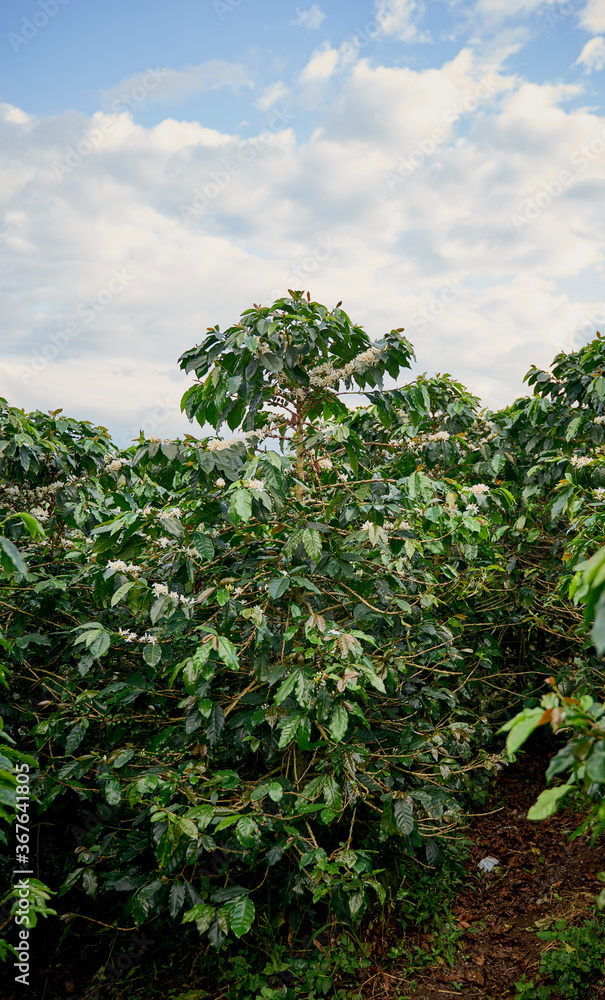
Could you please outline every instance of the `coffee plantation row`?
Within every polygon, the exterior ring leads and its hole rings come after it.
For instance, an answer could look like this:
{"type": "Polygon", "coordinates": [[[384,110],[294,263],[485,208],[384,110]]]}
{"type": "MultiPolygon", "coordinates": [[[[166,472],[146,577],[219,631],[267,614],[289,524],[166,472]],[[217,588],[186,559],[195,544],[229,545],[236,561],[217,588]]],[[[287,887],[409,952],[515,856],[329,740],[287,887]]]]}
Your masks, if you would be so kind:
{"type": "MultiPolygon", "coordinates": [[[[16,885],[16,859],[29,857],[28,927],[62,940],[86,920],[92,928],[136,928],[178,939],[227,997],[290,996],[308,955],[303,945],[328,924],[355,929],[389,911],[406,916],[418,878],[430,879],[437,902],[444,865],[464,849],[464,815],[538,724],[560,731],[561,750],[535,818],[551,813],[566,786],[583,785],[592,804],[595,834],[604,826],[605,744],[600,726],[605,622],[605,558],[585,564],[605,543],[605,343],[600,338],[525,376],[530,394],[494,413],[447,374],[404,381],[414,350],[399,329],[374,342],[339,306],[330,310],[299,291],[267,307],[253,306],[227,331],[215,327],[179,361],[195,378],[182,407],[201,433],[170,441],[142,435],[131,447],[118,451],[104,428],[54,413],[26,413],[0,399],[0,822],[5,885],[16,885]],[[26,772],[32,801],[28,817],[15,797],[26,772]],[[275,943],[273,967],[251,959],[268,939],[275,943]]],[[[4,897],[0,953],[12,970],[18,935],[19,896],[11,888],[4,897]]]]}

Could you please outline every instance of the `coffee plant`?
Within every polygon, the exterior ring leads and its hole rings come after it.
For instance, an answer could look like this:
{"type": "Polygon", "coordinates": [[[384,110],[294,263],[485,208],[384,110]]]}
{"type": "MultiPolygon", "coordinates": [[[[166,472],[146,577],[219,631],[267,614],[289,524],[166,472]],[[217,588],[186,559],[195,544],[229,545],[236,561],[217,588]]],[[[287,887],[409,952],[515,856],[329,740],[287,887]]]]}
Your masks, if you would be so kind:
{"type": "MultiPolygon", "coordinates": [[[[253,306],[227,331],[214,326],[179,362],[195,378],[182,407],[200,431],[176,441],[145,437],[118,452],[105,429],[52,412],[27,414],[0,399],[1,719],[0,799],[4,864],[10,880],[9,828],[15,812],[15,762],[28,762],[38,829],[50,837],[52,859],[38,871],[67,932],[78,918],[117,927],[169,922],[202,944],[201,960],[212,970],[216,953],[237,956],[260,934],[294,940],[334,921],[348,927],[388,907],[405,907],[415,867],[438,874],[443,858],[461,845],[465,807],[508,758],[495,732],[508,718],[514,753],[534,723],[563,719],[583,732],[554,768],[574,767],[577,780],[604,781],[597,701],[603,639],[603,561],[583,566],[605,539],[605,349],[600,337],[574,354],[557,356],[550,372],[529,371],[532,395],[492,413],[447,373],[397,384],[414,355],[401,329],[375,341],[338,306],[331,310],[294,290],[268,307],[253,306]],[[598,609],[593,637],[577,603],[598,609]],[[550,676],[557,687],[539,706],[550,676]]],[[[8,889],[3,933],[10,939],[17,901],[8,889]]]]}

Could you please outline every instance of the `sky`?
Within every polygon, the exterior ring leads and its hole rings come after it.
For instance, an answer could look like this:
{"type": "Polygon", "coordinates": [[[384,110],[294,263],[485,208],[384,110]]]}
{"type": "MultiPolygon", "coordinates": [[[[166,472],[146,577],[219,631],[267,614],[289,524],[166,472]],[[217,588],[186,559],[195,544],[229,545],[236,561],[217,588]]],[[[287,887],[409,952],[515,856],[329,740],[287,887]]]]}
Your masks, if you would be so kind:
{"type": "Polygon", "coordinates": [[[253,303],[269,304],[292,288],[309,290],[312,298],[331,307],[338,303],[374,338],[402,326],[418,357],[411,374],[449,372],[494,409],[526,393],[522,377],[533,363],[547,368],[557,352],[577,349],[605,327],[605,103],[605,0],[332,0],[300,5],[289,0],[36,0],[2,0],[0,19],[0,395],[23,409],[56,410],[106,426],[122,447],[144,432],[165,439],[200,430],[180,413],[180,398],[192,379],[179,371],[178,355],[201,341],[210,325],[230,326],[253,303]]]}

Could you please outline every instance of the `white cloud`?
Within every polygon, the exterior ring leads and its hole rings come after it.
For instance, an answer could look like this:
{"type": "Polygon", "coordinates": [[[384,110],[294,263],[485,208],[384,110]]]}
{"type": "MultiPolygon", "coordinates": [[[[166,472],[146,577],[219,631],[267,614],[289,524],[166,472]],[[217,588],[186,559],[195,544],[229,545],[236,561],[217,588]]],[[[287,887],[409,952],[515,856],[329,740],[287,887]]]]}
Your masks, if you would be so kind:
{"type": "Polygon", "coordinates": [[[431,41],[430,34],[422,31],[418,28],[417,21],[421,15],[422,11],[416,0],[375,0],[376,16],[384,35],[393,36],[406,43],[423,43],[431,41]]]}
{"type": "MultiPolygon", "coordinates": [[[[164,438],[190,428],[174,407],[188,382],[177,370],[177,356],[202,338],[209,324],[231,324],[251,302],[266,302],[275,288],[308,287],[316,300],[338,302],[374,336],[401,325],[418,350],[418,370],[447,370],[496,406],[525,391],[520,380],[531,363],[546,365],[594,305],[561,290],[561,282],[577,277],[591,281],[605,257],[605,118],[568,104],[578,88],[525,82],[514,75],[484,74],[475,51],[467,48],[442,66],[423,70],[375,65],[363,59],[338,77],[309,137],[298,139],[299,121],[276,116],[256,142],[171,117],[151,129],[135,123],[129,114],[65,115],[35,120],[16,109],[0,108],[0,249],[6,259],[0,295],[3,322],[0,394],[27,408],[57,409],[106,424],[127,443],[145,421],[157,421],[153,432],[164,438]],[[442,289],[457,279],[459,292],[443,311],[442,289]],[[81,138],[101,131],[102,121],[112,125],[95,147],[81,138]],[[572,175],[564,190],[558,179],[562,170],[572,175]],[[414,154],[415,169],[398,171],[414,154]],[[519,228],[513,216],[528,217],[519,228]],[[399,178],[389,186],[388,172],[399,178]]],[[[323,48],[310,60],[325,58],[324,75],[334,74],[338,52],[323,48]]],[[[320,62],[304,82],[321,80],[320,62]]]]}
{"type": "Polygon", "coordinates": [[[332,48],[326,43],[316,50],[307,64],[299,75],[299,82],[303,84],[322,82],[330,78],[337,66],[339,55],[338,51],[332,48]]]}
{"type": "Polygon", "coordinates": [[[585,44],[579,57],[576,63],[583,64],[587,73],[602,70],[605,66],[605,38],[598,36],[591,39],[585,44]]]}
{"type": "Polygon", "coordinates": [[[586,4],[580,12],[580,24],[589,31],[595,34],[605,31],[605,0],[587,0],[586,4]]]}
{"type": "Polygon", "coordinates": [[[132,110],[138,105],[144,105],[151,102],[159,102],[165,104],[174,104],[183,100],[192,93],[226,87],[236,92],[252,84],[246,69],[240,64],[231,63],[223,60],[211,60],[196,66],[188,66],[181,70],[166,68],[149,68],[145,71],[126,78],[101,94],[102,106],[114,111],[119,108],[132,110]]]}
{"type": "Polygon", "coordinates": [[[291,23],[297,26],[305,27],[309,29],[319,29],[326,16],[317,3],[313,5],[307,10],[300,10],[297,6],[297,18],[291,23]]]}
{"type": "Polygon", "coordinates": [[[255,106],[262,111],[268,111],[278,105],[286,97],[291,93],[289,89],[280,79],[269,85],[265,88],[260,96],[255,102],[255,106]]]}

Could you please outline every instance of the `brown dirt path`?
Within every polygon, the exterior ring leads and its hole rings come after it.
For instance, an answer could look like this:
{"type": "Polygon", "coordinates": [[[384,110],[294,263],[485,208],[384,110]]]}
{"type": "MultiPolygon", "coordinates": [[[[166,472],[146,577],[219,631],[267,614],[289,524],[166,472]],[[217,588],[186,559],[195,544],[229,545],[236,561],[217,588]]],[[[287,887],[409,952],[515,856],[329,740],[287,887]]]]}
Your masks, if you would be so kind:
{"type": "MultiPolygon", "coordinates": [[[[467,834],[474,844],[466,866],[467,882],[451,907],[452,921],[463,934],[457,942],[453,967],[442,960],[416,978],[418,986],[412,990],[410,981],[396,976],[397,966],[387,968],[389,978],[379,972],[371,987],[368,981],[364,997],[408,997],[412,1000],[444,1000],[449,996],[495,1000],[515,996],[515,983],[525,974],[526,979],[537,979],[540,954],[547,944],[535,935],[537,930],[549,929],[556,920],[563,918],[570,924],[579,924],[592,915],[594,899],[603,887],[596,875],[605,869],[605,836],[591,850],[589,838],[580,837],[570,843],[567,836],[578,827],[583,816],[568,810],[540,823],[528,822],[525,814],[544,786],[545,756],[540,759],[526,757],[503,771],[495,781],[487,803],[471,821],[467,834]],[[486,856],[496,857],[501,864],[489,874],[480,874],[477,863],[486,856]]],[[[418,933],[409,937],[409,944],[418,946],[430,954],[435,942],[434,935],[418,933]]],[[[605,989],[587,986],[586,1000],[605,1000],[605,989]]]]}

